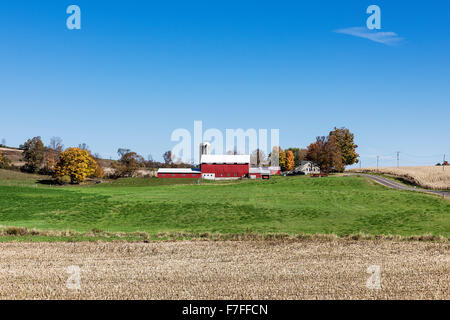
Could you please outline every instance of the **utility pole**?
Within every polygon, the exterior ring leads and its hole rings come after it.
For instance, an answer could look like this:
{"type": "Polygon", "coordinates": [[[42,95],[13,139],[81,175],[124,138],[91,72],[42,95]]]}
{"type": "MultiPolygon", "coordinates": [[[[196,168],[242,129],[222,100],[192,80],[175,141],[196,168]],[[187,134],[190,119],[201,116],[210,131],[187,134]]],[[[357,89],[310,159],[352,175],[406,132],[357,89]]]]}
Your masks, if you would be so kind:
{"type": "Polygon", "coordinates": [[[399,153],[401,152],[397,151],[397,167],[399,167],[399,153]]]}
{"type": "Polygon", "coordinates": [[[377,170],[378,172],[379,164],[379,156],[377,156],[377,170]]]}
{"type": "Polygon", "coordinates": [[[361,170],[361,160],[359,160],[359,167],[361,170]]]}
{"type": "Polygon", "coordinates": [[[442,167],[443,167],[443,171],[445,171],[445,155],[444,153],[442,167]]]}

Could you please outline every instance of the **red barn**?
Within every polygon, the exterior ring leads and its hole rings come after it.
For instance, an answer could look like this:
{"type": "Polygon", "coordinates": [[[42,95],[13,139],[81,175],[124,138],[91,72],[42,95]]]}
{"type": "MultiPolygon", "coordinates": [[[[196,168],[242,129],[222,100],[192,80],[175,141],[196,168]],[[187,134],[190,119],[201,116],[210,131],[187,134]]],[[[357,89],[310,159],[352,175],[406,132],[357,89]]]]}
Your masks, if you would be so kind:
{"type": "Polygon", "coordinates": [[[215,155],[205,154],[201,156],[201,173],[203,178],[208,179],[237,179],[243,177],[248,176],[250,167],[250,155],[215,155]]]}
{"type": "Polygon", "coordinates": [[[181,168],[159,168],[157,173],[157,177],[160,178],[201,178],[201,173],[199,169],[181,168]]]}

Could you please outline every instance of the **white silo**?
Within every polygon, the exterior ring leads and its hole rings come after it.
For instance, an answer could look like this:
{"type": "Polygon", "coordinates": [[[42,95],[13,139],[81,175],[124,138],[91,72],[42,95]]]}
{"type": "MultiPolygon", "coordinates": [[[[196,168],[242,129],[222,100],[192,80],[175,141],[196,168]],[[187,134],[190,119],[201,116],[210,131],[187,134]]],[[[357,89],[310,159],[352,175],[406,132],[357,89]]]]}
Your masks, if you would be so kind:
{"type": "Polygon", "coordinates": [[[199,156],[200,165],[201,163],[202,155],[209,155],[211,151],[211,147],[210,143],[206,142],[202,142],[200,145],[199,152],[200,158],[199,156]]]}

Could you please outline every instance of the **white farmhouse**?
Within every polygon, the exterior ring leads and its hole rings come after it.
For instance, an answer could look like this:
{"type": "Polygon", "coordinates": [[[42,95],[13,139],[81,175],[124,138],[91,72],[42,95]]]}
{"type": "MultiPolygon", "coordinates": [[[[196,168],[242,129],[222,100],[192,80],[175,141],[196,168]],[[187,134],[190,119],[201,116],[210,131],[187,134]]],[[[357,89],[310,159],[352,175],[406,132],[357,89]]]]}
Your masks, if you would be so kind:
{"type": "Polygon", "coordinates": [[[320,169],[314,162],[310,161],[301,161],[300,165],[296,167],[294,171],[297,172],[302,172],[306,175],[307,174],[316,174],[320,173],[320,169]]]}

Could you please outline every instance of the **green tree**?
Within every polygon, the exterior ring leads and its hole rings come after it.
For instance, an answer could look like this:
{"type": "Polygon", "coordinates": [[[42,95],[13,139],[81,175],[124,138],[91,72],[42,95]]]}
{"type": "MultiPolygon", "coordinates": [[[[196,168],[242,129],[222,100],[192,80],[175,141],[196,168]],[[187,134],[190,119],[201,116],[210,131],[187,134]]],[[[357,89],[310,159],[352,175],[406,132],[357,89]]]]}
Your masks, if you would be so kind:
{"type": "Polygon", "coordinates": [[[342,162],[344,166],[353,164],[358,163],[358,159],[359,155],[356,151],[357,146],[354,142],[354,134],[350,132],[346,127],[339,128],[335,128],[329,133],[330,137],[335,137],[336,143],[340,150],[342,157],[342,162]]]}
{"type": "Polygon", "coordinates": [[[46,149],[42,141],[40,135],[31,139],[29,139],[22,145],[20,147],[23,151],[23,156],[25,163],[25,170],[31,172],[35,172],[40,169],[43,162],[46,149]]]}

